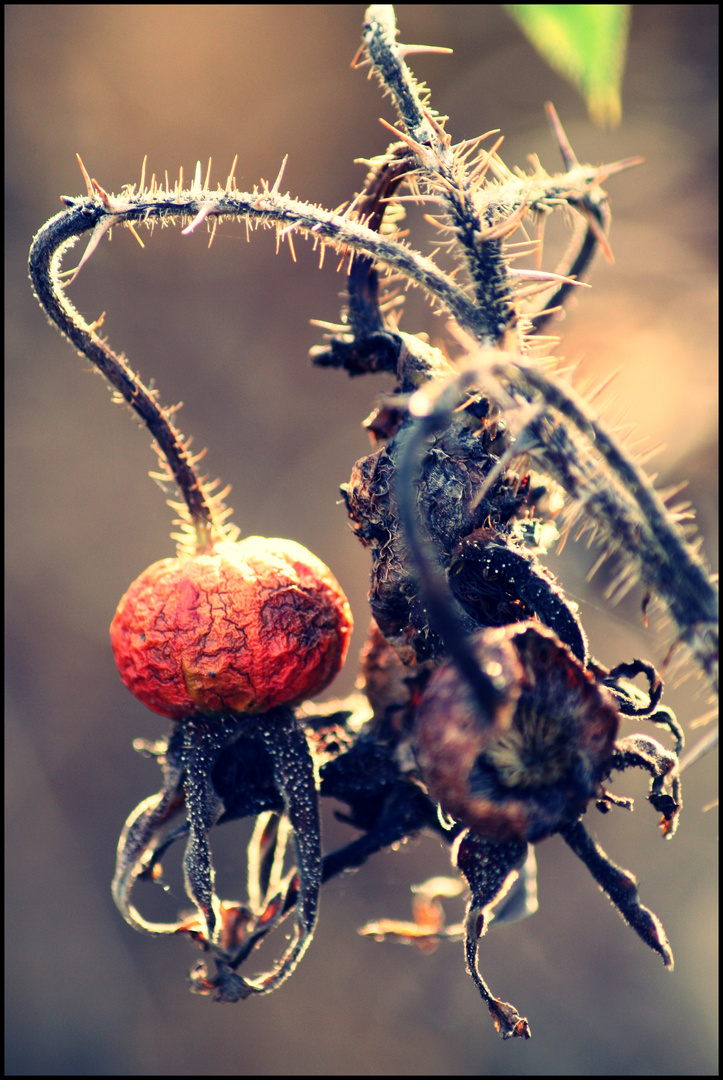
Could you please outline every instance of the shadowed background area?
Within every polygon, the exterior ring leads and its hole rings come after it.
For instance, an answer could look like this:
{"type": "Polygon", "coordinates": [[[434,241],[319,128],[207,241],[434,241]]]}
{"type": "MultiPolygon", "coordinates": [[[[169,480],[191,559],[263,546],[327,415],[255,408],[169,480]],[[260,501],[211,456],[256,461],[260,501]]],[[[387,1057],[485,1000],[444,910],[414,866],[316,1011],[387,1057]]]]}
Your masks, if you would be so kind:
{"type": "MultiPolygon", "coordinates": [[[[708,759],[687,774],[682,828],[671,845],[660,839],[642,775],[626,773],[614,790],[636,796],[636,811],[587,819],[609,855],[640,878],[643,900],[662,918],[676,955],[672,976],[627,928],[559,838],[539,846],[541,910],[532,920],[492,931],[481,947],[481,969],[495,992],[529,1017],[534,1038],[527,1044],[501,1044],[464,969],[461,945],[443,945],[431,956],[357,937],[356,928],[380,916],[408,918],[410,884],[447,870],[448,856],[437,841],[425,837],[324,888],[317,938],[294,977],[275,995],[224,1008],[188,994],[186,972],[198,958],[185,941],[145,939],[126,926],[111,903],[109,887],[118,835],[129,810],[158,787],[157,768],[131,751],[134,736],[159,737],[164,724],[127,694],[116,673],[106,631],[120,596],[146,565],[173,552],[165,497],[145,474],[156,465],[146,435],[43,318],[26,278],[31,235],[60,208],[58,195],[85,193],[74,153],[109,192],[138,180],[145,153],[149,173],[192,176],[197,158],[213,157],[213,182],[225,180],[235,153],[240,188],[274,177],[288,152],[283,189],[333,209],[357,192],[365,170],[353,160],[382,152],[388,141],[376,118],[393,119],[391,103],[349,63],[358,45],[362,6],[16,6],[6,7],[7,135],[7,564],[7,1071],[12,1074],[670,1074],[716,1072],[717,920],[715,814],[701,811],[714,795],[714,764],[708,759]]],[[[579,160],[597,163],[642,154],[646,165],[610,180],[616,265],[598,264],[592,285],[560,326],[561,353],[597,378],[619,366],[611,418],[622,413],[651,444],[667,443],[653,464],[663,485],[686,479],[709,556],[716,552],[716,178],[717,6],[669,5],[634,8],[621,127],[612,135],[592,128],[581,101],[537,56],[498,6],[399,6],[400,40],[451,46],[455,56],[422,56],[411,62],[457,142],[498,126],[507,137],[500,154],[511,167],[537,151],[549,172],[560,168],[542,106],[553,99],[579,160]]],[[[310,245],[296,238],[296,265],[270,234],[226,222],[208,251],[206,232],[142,231],[143,251],[125,229],[103,243],[72,287],[74,301],[89,320],[106,311],[105,333],[168,403],[184,401],[179,426],[208,452],[206,470],[232,483],[235,520],[245,534],[293,537],[328,562],[350,598],[358,629],[337,692],[351,691],[365,630],[369,559],[347,527],[337,488],[370,445],[360,424],[390,381],[312,369],[307,352],[323,338],[309,319],[337,320],[343,280],[329,254],[320,273],[310,245]]],[[[643,629],[638,589],[612,612],[603,597],[609,570],[584,580],[595,556],[581,544],[549,561],[580,608],[595,655],[609,665],[639,655],[661,664],[669,639],[656,613],[643,629]]],[[[217,830],[219,890],[226,897],[242,894],[246,825],[217,830]]],[[[401,328],[448,341],[443,321],[411,290],[401,328]]],[[[667,699],[687,727],[707,704],[694,676],[671,686],[667,699]]],[[[148,914],[174,911],[183,894],[170,856],[171,897],[136,895],[148,914]]],[[[410,210],[413,243],[427,254],[432,231],[410,210]]],[[[326,808],[326,843],[337,845],[350,836],[326,808]]]]}

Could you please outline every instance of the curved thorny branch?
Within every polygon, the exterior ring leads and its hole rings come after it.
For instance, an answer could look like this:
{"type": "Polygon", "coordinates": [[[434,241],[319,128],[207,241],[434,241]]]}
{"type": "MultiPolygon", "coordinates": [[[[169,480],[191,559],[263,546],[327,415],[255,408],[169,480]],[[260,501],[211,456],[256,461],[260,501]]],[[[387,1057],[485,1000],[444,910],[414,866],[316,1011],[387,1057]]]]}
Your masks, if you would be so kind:
{"type": "Polygon", "coordinates": [[[664,602],[679,634],[679,640],[687,645],[717,692],[718,664],[718,597],[702,559],[677,525],[675,511],[670,511],[646,475],[587,404],[571,388],[522,357],[490,351],[468,359],[462,371],[441,384],[436,382],[419,391],[409,402],[410,412],[419,416],[417,440],[408,440],[409,449],[401,464],[407,485],[415,443],[424,438],[424,432],[442,428],[468,395],[469,385],[482,386],[505,411],[516,440],[510,445],[509,460],[528,455],[565,490],[575,503],[567,525],[582,517],[586,528],[597,530],[603,538],[605,556],[621,552],[625,561],[610,590],[619,599],[641,578],[647,590],[664,602]],[[542,403],[544,409],[523,413],[518,402],[542,403]]]}
{"type": "Polygon", "coordinates": [[[637,579],[667,607],[682,640],[717,687],[717,596],[700,555],[644,472],[562,377],[535,334],[586,273],[599,250],[609,255],[610,213],[602,182],[634,161],[594,167],[579,164],[552,106],[546,108],[566,172],[550,177],[535,158],[532,173],[510,170],[499,157],[500,140],[480,149],[495,132],[456,145],[405,62],[419,47],[398,44],[392,7],[370,7],[364,22],[364,59],[390,94],[399,117],[391,146],[370,161],[365,186],[341,213],[282,195],[283,165],[275,182],[239,192],[232,168],[225,185],[211,189],[198,164],[192,184],[142,181],[111,196],[82,169],[88,191],[40,229],[30,251],[30,273],[39,301],[52,321],[103,373],[151,431],[183,498],[181,544],[203,554],[220,538],[235,539],[222,498],[196,471],[197,462],[166,409],[73,306],[66,291],[110,227],[180,223],[185,234],[229,220],[276,230],[278,243],[300,234],[348,259],[348,308],[313,362],[357,375],[386,370],[397,380],[368,423],[375,449],[357,463],[343,491],[352,528],[371,553],[371,630],[362,654],[361,693],[323,708],[310,703],[250,716],[200,713],[184,716],[168,738],[136,747],[158,759],[163,787],[130,814],[119,844],[113,895],[127,922],[146,933],[186,935],[216,964],[213,977],[201,963],[191,975],[192,990],[229,1002],[273,989],[287,978],[312,940],[321,883],[426,828],[445,840],[470,893],[464,924],[446,929],[439,899],[462,887],[439,878],[420,888],[413,924],[383,919],[363,932],[428,946],[443,938],[464,938],[467,967],[502,1037],[530,1037],[529,1025],[513,1006],[494,997],[478,969],[479,941],[491,921],[535,911],[533,844],[560,832],[638,936],[672,968],[672,951],[659,919],[641,903],[633,875],[614,864],[581,824],[586,809],[633,806],[606,787],[613,773],[640,767],[651,775],[649,799],[667,839],[674,834],[682,806],[679,772],[683,730],[662,700],[663,682],[652,663],[627,660],[610,670],[593,660],[580,616],[542,560],[560,521],[600,533],[603,556],[623,556],[614,592],[625,592],[637,579]],[[398,326],[399,297],[380,291],[380,271],[422,288],[469,341],[468,355],[458,363],[398,326]],[[161,858],[177,840],[185,841],[184,878],[195,912],[172,923],[148,923],[130,901],[136,882],[161,880],[161,858]],[[248,901],[222,901],[215,892],[210,830],[247,815],[258,818],[248,852],[248,901]],[[570,246],[555,272],[513,269],[509,240],[531,220],[539,234],[528,246],[539,255],[543,220],[562,207],[578,220],[570,246]],[[405,199],[431,205],[436,224],[459,265],[461,284],[399,237],[405,199]],[[254,981],[237,973],[258,945],[293,911],[295,932],[277,967],[254,981]],[[341,817],[361,834],[336,851],[321,853],[318,796],[345,804],[341,817]],[[676,743],[672,753],[644,733],[618,737],[622,717],[663,727],[676,743]],[[63,255],[86,232],[90,240],[75,272],[60,271],[63,255]],[[296,866],[286,866],[288,840],[293,834],[296,866]],[[631,681],[644,676],[647,692],[631,681]]]}
{"type": "Polygon", "coordinates": [[[196,467],[203,454],[190,454],[189,444],[173,423],[173,410],[161,406],[154,391],[144,385],[123,356],[116,354],[96,332],[104,319],[89,325],[68,298],[61,280],[60,265],[63,253],[85,232],[91,230],[96,241],[114,222],[106,215],[103,200],[97,205],[89,200],[78,206],[75,200],[68,200],[73,208],[62,212],[45,224],[34,239],[29,258],[30,275],[38,298],[46,313],[77,349],[94,364],[126,402],[142,419],[155,439],[164,472],[160,479],[175,479],[185,504],[172,504],[181,514],[180,524],[185,531],[177,537],[181,545],[189,544],[197,551],[211,550],[214,539],[235,539],[239,531],[224,524],[231,511],[222,502],[229,489],[214,493],[215,482],[210,484],[199,477],[196,467]]]}

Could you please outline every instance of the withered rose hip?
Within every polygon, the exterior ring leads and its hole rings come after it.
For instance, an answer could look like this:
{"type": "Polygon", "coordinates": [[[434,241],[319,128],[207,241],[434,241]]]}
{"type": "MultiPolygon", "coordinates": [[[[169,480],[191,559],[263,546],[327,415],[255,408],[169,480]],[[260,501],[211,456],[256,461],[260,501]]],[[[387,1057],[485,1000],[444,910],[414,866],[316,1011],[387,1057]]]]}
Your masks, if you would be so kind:
{"type": "Polygon", "coordinates": [[[153,711],[176,720],[195,712],[217,713],[229,710],[256,714],[281,705],[292,705],[323,690],[344,663],[352,628],[352,616],[346,597],[328,568],[303,546],[290,540],[249,537],[237,543],[217,542],[212,553],[157,561],[133,583],[120,602],[110,628],[111,643],[122,680],[132,693],[153,711]]]}
{"type": "Polygon", "coordinates": [[[418,708],[414,750],[429,793],[450,816],[486,839],[538,841],[578,818],[599,791],[600,783],[609,770],[619,723],[617,704],[609,690],[599,684],[549,628],[531,621],[479,630],[472,636],[473,648],[481,669],[494,679],[501,697],[493,715],[483,717],[468,685],[451,660],[443,664],[434,672],[418,708]]]}

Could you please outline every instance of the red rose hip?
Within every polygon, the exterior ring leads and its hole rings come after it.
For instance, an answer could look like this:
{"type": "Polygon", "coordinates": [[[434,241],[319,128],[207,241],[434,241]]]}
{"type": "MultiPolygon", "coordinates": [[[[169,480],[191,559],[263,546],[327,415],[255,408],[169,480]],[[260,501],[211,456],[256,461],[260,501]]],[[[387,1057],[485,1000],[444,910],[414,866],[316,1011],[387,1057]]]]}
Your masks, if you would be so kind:
{"type": "Polygon", "coordinates": [[[111,642],[122,681],[152,711],[176,720],[195,712],[218,713],[229,710],[257,714],[281,705],[292,705],[325,689],[344,663],[352,628],[352,617],[347,599],[329,569],[303,546],[290,540],[249,537],[238,543],[217,542],[210,553],[158,561],[141,574],[121,599],[110,627],[111,642]]]}

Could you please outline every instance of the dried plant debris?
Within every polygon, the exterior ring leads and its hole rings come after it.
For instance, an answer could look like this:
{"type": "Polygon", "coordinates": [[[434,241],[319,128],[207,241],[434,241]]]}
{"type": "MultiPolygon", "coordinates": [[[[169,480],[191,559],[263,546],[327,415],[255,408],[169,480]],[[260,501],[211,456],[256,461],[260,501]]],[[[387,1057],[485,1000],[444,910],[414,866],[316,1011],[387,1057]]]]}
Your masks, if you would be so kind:
{"type": "Polygon", "coordinates": [[[112,631],[122,677],[153,710],[174,720],[168,736],[135,747],[159,762],[163,786],[130,814],[119,843],[113,895],[127,922],[146,933],[185,935],[207,958],[191,972],[192,990],[226,1002],[273,990],[289,976],[312,940],[322,882],[427,828],[450,844],[456,879],[434,879],[416,892],[413,921],[379,920],[361,932],[432,949],[442,939],[463,939],[467,967],[502,1038],[530,1036],[528,1021],[490,991],[479,970],[479,941],[491,921],[517,918],[536,909],[534,843],[559,832],[638,936],[672,968],[673,954],[661,922],[642,904],[634,877],[607,857],[582,825],[585,812],[633,805],[608,787],[615,772],[645,769],[663,837],[672,838],[680,818],[682,729],[662,700],[663,681],[653,665],[637,658],[608,669],[594,659],[576,606],[543,563],[546,551],[562,534],[593,532],[602,555],[620,560],[612,599],[641,581],[645,598],[662,602],[675,629],[674,645],[685,644],[714,690],[717,686],[717,597],[683,508],[671,505],[567,380],[541,331],[587,275],[598,251],[609,257],[610,210],[602,183],[639,159],[594,167],[579,164],[551,104],[546,107],[565,171],[551,177],[535,157],[528,173],[503,164],[497,131],[457,144],[405,62],[424,47],[398,44],[393,8],[369,7],[355,64],[376,76],[398,113],[390,146],[370,161],[363,188],[343,210],[331,211],[282,193],[283,165],[276,180],[239,192],[234,167],[215,189],[199,164],[191,184],[152,177],[111,196],[81,167],[88,191],[42,227],[29,253],[31,280],[44,311],[149,427],[161,464],[157,479],[177,486],[178,558],[152,566],[122,600],[112,631]],[[343,662],[352,621],[345,598],[328,568],[291,541],[239,540],[222,490],[202,476],[173,415],[99,334],[102,319],[88,324],[69,300],[67,290],[110,228],[181,224],[185,235],[204,226],[211,236],[225,219],[275,230],[278,246],[305,235],[323,257],[330,248],[347,274],[347,306],[312,361],[356,376],[384,370],[396,383],[367,421],[373,451],[355,464],[343,492],[352,529],[371,554],[371,628],[361,657],[360,692],[325,706],[302,700],[327,684],[343,662]],[[167,923],[149,923],[130,901],[138,881],[163,882],[161,858],[177,840],[185,841],[185,884],[192,910],[167,923]],[[248,815],[257,819],[248,854],[248,898],[225,901],[215,893],[212,828],[248,815]],[[448,319],[466,355],[455,364],[421,337],[401,331],[399,283],[420,287],[448,319]],[[399,231],[409,201],[426,209],[456,267],[450,271],[414,250],[399,231]],[[253,978],[238,973],[260,942],[293,912],[296,933],[273,970],[253,978]],[[358,836],[340,849],[323,853],[319,828],[319,797],[339,800],[358,836]],[[569,249],[552,272],[540,268],[545,219],[561,211],[574,223],[569,249]],[[441,900],[464,889],[469,895],[464,923],[446,928],[441,900]],[[90,239],[75,271],[61,271],[62,257],[86,233],[90,239]],[[536,270],[516,269],[514,259],[526,250],[539,256],[536,270]],[[639,720],[641,731],[621,736],[622,718],[639,720]],[[651,723],[674,744],[667,750],[651,733],[651,723]],[[319,669],[295,674],[308,653],[319,669]]]}

